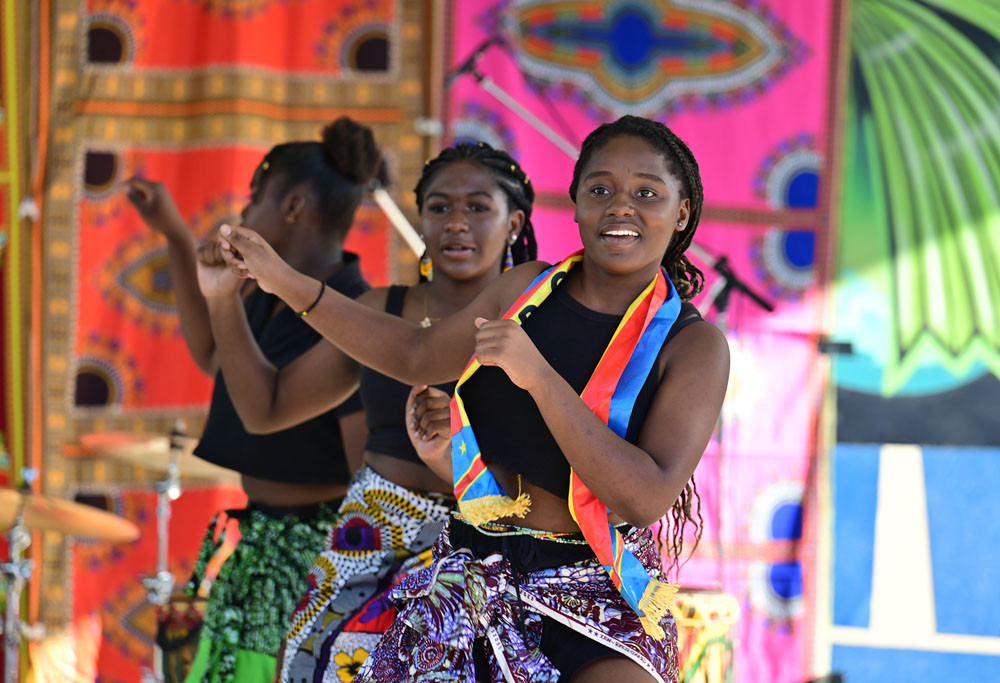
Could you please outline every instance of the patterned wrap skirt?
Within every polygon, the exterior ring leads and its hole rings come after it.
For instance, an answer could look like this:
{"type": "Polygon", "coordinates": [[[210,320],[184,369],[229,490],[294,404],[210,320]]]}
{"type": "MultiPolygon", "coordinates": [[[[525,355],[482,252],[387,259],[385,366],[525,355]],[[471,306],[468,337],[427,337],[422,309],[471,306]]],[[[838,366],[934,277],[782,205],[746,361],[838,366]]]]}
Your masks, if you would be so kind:
{"type": "Polygon", "coordinates": [[[331,505],[324,503],[296,508],[272,508],[251,503],[245,509],[221,511],[210,523],[196,563],[194,576],[185,590],[192,596],[201,584],[206,565],[225,540],[225,530],[215,539],[221,516],[238,520],[241,538],[230,556],[226,559],[212,585],[205,611],[197,653],[185,679],[185,683],[272,683],[276,668],[276,657],[292,613],[306,585],[306,575],[312,560],[321,549],[336,519],[338,500],[331,505]]]}
{"type": "MultiPolygon", "coordinates": [[[[408,681],[526,683],[568,681],[586,663],[606,656],[623,656],[635,662],[660,683],[679,682],[676,626],[669,612],[660,623],[667,637],[659,641],[648,635],[580,534],[551,534],[493,523],[482,529],[470,526],[456,517],[435,544],[433,565],[403,578],[388,594],[400,613],[354,680],[363,683],[408,681]]],[[[627,546],[656,578],[661,574],[659,555],[649,529],[629,529],[624,535],[627,546]]]]}
{"type": "Polygon", "coordinates": [[[339,510],[339,520],[329,536],[327,547],[315,560],[308,576],[308,590],[295,612],[287,635],[280,679],[285,683],[305,681],[309,683],[350,681],[394,619],[396,611],[386,597],[391,586],[402,577],[428,565],[434,540],[441,532],[453,506],[453,501],[448,495],[415,493],[388,480],[365,465],[355,477],[339,510]]]}

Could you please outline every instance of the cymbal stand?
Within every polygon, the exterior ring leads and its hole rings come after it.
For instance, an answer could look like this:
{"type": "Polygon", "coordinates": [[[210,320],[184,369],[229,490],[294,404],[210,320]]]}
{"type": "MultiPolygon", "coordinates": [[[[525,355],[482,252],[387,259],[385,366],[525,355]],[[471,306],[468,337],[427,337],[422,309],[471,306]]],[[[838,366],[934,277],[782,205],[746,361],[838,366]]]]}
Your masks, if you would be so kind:
{"type": "MultiPolygon", "coordinates": [[[[155,483],[157,498],[156,514],[158,546],[156,574],[142,579],[149,602],[159,608],[167,604],[173,592],[174,578],[168,567],[169,535],[169,524],[171,513],[171,503],[182,495],[179,472],[179,459],[183,449],[183,432],[178,426],[170,434],[170,459],[166,478],[155,483]]],[[[154,633],[152,670],[143,671],[143,683],[161,683],[164,679],[162,650],[156,642],[154,633]]]]}
{"type": "MultiPolygon", "coordinates": [[[[30,579],[34,564],[32,559],[23,558],[23,553],[31,545],[31,536],[24,524],[24,507],[26,500],[23,495],[13,525],[7,534],[9,546],[10,561],[0,564],[0,570],[5,580],[5,617],[3,627],[4,653],[4,683],[17,683],[20,672],[20,654],[22,631],[22,624],[20,620],[21,592],[26,581],[30,579]]],[[[21,474],[25,480],[23,485],[25,492],[30,492],[30,483],[34,478],[34,472],[26,470],[21,474]]]]}

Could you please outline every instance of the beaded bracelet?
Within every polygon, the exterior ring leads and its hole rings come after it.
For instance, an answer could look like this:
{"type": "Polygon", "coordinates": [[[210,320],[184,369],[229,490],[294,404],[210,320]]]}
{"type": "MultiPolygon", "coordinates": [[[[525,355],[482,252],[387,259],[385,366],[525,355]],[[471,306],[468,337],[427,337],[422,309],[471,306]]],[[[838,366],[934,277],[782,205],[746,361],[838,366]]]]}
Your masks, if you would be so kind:
{"type": "Polygon", "coordinates": [[[318,304],[324,293],[326,288],[326,284],[321,281],[320,284],[320,289],[318,294],[315,300],[305,309],[297,314],[300,317],[306,317],[308,313],[312,311],[316,306],[318,304]]]}

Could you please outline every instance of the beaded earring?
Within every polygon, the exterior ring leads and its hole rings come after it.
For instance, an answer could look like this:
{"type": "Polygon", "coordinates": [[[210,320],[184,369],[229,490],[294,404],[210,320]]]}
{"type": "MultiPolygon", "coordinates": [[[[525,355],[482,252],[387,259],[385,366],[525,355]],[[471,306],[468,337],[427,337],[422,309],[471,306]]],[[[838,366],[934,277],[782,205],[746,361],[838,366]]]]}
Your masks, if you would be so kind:
{"type": "Polygon", "coordinates": [[[503,268],[503,272],[505,272],[513,267],[514,265],[512,253],[512,244],[517,240],[516,236],[512,235],[508,238],[508,246],[506,252],[503,268]]]}
{"type": "Polygon", "coordinates": [[[419,271],[421,276],[428,282],[432,281],[433,277],[433,266],[432,261],[426,251],[425,252],[419,262],[419,271]]]}

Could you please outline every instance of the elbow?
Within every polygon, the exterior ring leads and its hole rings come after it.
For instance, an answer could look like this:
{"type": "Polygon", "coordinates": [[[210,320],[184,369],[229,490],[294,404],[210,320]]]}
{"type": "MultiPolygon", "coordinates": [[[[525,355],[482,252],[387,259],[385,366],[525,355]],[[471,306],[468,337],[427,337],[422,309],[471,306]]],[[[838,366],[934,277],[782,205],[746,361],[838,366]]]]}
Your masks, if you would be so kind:
{"type": "Polygon", "coordinates": [[[281,430],[283,426],[275,421],[264,416],[258,416],[240,415],[243,426],[247,433],[257,435],[270,434],[281,430]]]}
{"type": "Polygon", "coordinates": [[[626,510],[620,513],[621,518],[627,523],[636,528],[647,528],[660,520],[667,511],[659,508],[654,509],[650,506],[633,505],[631,509],[626,510]]]}
{"type": "Polygon", "coordinates": [[[630,498],[622,507],[618,514],[627,523],[638,528],[647,528],[658,522],[669,513],[684,487],[685,483],[678,487],[671,482],[656,487],[642,486],[650,495],[641,495],[630,498]]]}
{"type": "Polygon", "coordinates": [[[648,527],[661,519],[665,511],[655,496],[642,495],[619,501],[617,505],[610,507],[611,511],[625,522],[633,527],[642,528],[648,527]]]}
{"type": "Polygon", "coordinates": [[[241,410],[237,406],[237,412],[245,430],[248,434],[260,435],[273,433],[281,430],[284,426],[274,419],[272,411],[255,411],[249,412],[245,410],[241,410]]]}
{"type": "Polygon", "coordinates": [[[200,371],[210,378],[214,379],[218,370],[213,354],[196,354],[192,353],[192,356],[196,365],[200,371]]]}

